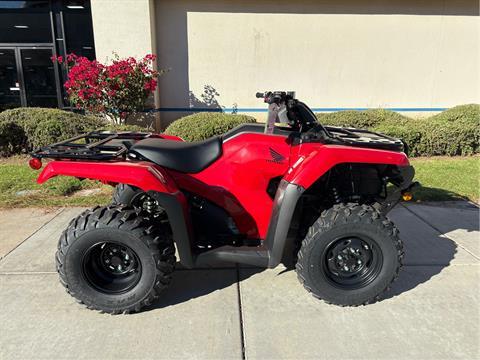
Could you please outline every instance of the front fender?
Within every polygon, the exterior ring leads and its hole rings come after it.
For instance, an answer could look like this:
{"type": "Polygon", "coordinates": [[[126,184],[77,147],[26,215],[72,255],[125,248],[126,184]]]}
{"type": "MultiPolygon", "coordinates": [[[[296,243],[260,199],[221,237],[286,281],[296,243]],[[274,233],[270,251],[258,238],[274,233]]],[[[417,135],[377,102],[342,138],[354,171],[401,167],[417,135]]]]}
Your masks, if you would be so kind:
{"type": "Polygon", "coordinates": [[[313,183],[324,175],[329,170],[335,166],[342,163],[360,163],[379,164],[403,166],[408,166],[409,162],[407,157],[404,153],[391,151],[356,147],[356,148],[338,145],[328,145],[316,146],[313,144],[304,144],[299,152],[297,160],[288,170],[284,180],[290,183],[298,185],[307,190],[313,183]]]}
{"type": "Polygon", "coordinates": [[[325,174],[329,170],[340,163],[357,163],[388,164],[410,168],[408,160],[404,153],[364,148],[355,148],[343,146],[310,146],[306,143],[299,152],[297,161],[291,166],[282,180],[277,190],[265,244],[269,255],[268,267],[273,268],[280,264],[287,241],[288,232],[297,203],[304,191],[325,174]]]}

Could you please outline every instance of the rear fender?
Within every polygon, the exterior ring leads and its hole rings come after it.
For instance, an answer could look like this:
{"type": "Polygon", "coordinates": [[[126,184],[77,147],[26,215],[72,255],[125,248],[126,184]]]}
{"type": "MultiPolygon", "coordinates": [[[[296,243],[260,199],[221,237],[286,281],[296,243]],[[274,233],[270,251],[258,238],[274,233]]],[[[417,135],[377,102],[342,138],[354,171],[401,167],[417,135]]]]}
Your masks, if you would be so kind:
{"type": "Polygon", "coordinates": [[[120,183],[135,186],[145,191],[155,191],[171,193],[175,193],[178,189],[174,181],[170,177],[166,171],[159,167],[147,162],[101,162],[67,161],[50,161],[39,176],[37,181],[40,185],[53,177],[60,176],[68,176],[91,179],[114,185],[120,183]]]}
{"type": "Polygon", "coordinates": [[[188,268],[193,267],[192,249],[192,235],[188,210],[185,197],[169,174],[162,168],[147,162],[95,162],[73,161],[50,161],[36,180],[40,185],[53,177],[60,176],[69,176],[97,180],[112,185],[120,183],[131,185],[141,189],[157,200],[160,206],[166,210],[170,223],[174,240],[177,246],[181,263],[188,268]]]}

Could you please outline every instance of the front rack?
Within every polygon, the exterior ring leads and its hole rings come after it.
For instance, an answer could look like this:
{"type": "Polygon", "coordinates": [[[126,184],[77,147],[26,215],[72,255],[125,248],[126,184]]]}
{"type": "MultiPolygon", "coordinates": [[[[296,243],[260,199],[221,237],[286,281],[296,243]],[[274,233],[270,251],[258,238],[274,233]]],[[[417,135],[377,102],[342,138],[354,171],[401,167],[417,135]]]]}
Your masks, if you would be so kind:
{"type": "Polygon", "coordinates": [[[150,137],[152,133],[134,132],[115,132],[95,131],[79,135],[63,141],[37,149],[31,153],[32,157],[37,158],[68,159],[99,160],[113,160],[124,159],[129,148],[137,141],[150,137]]]}
{"type": "Polygon", "coordinates": [[[401,140],[382,134],[367,130],[347,127],[324,126],[333,138],[351,146],[366,147],[396,151],[405,151],[405,145],[401,140]]]}

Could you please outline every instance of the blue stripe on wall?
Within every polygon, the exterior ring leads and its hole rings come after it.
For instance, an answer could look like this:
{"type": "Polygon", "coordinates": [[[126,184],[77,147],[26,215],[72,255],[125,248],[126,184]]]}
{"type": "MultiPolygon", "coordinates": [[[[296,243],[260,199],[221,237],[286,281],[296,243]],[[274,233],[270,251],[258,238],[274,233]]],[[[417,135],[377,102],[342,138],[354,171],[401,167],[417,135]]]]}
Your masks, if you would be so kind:
{"type": "MultiPolygon", "coordinates": [[[[228,112],[226,113],[237,111],[235,112],[240,112],[261,113],[268,112],[267,108],[201,108],[170,108],[166,107],[162,108],[147,110],[150,112],[228,112]]],[[[402,112],[434,112],[443,111],[449,108],[446,107],[434,108],[411,107],[401,107],[397,108],[384,108],[387,110],[402,112]]],[[[371,109],[369,108],[339,108],[312,108],[312,111],[317,112],[330,112],[352,110],[356,110],[358,111],[371,109]]]]}

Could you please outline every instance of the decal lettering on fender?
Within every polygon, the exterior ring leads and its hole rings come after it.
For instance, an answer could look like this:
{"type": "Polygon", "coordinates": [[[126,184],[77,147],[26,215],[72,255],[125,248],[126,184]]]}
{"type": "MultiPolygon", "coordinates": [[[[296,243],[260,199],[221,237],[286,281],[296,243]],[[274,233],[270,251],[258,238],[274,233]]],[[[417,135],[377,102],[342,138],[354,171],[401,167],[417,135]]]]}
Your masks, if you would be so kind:
{"type": "Polygon", "coordinates": [[[302,163],[305,158],[302,156],[293,164],[294,165],[289,168],[287,173],[289,174],[297,167],[302,163]]]}

